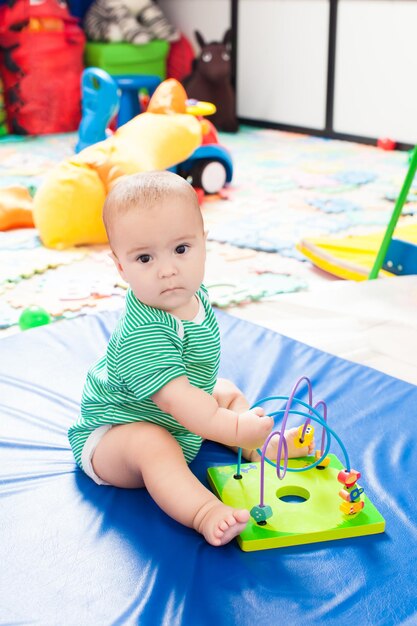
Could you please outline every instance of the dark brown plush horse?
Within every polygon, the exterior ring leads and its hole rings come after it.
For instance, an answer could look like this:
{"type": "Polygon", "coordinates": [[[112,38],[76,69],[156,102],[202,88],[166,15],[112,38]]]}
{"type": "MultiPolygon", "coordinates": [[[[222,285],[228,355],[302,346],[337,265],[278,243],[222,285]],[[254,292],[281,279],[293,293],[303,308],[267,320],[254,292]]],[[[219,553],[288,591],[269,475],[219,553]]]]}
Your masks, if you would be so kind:
{"type": "Polygon", "coordinates": [[[182,81],[189,98],[211,102],[216,105],[217,111],[210,119],[219,131],[235,132],[239,129],[236,116],[235,94],[231,82],[231,30],[228,30],[225,34],[222,42],[205,43],[203,36],[195,30],[195,37],[201,49],[199,57],[195,59],[192,73],[182,81]]]}

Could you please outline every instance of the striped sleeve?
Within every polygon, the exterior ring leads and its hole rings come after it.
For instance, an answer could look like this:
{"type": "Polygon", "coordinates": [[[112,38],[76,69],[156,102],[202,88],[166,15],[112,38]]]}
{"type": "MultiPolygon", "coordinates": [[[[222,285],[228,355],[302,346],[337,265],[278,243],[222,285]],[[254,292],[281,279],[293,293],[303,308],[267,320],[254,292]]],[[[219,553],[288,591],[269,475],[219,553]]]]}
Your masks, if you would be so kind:
{"type": "Polygon", "coordinates": [[[134,330],[125,338],[119,347],[118,370],[119,376],[135,395],[139,401],[147,399],[169,382],[176,378],[187,374],[183,363],[181,342],[174,330],[157,323],[149,323],[134,330]]]}

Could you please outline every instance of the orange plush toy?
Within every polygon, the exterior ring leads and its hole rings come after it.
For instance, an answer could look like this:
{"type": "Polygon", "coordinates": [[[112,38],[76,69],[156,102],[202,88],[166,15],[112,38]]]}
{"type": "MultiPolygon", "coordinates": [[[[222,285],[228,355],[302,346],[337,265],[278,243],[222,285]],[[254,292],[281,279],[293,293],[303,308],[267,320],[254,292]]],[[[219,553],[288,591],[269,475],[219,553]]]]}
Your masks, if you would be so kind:
{"type": "Polygon", "coordinates": [[[0,190],[0,231],[4,231],[12,229],[21,228],[34,227],[32,207],[32,199],[27,189],[23,187],[16,186],[7,188],[0,190]]]}

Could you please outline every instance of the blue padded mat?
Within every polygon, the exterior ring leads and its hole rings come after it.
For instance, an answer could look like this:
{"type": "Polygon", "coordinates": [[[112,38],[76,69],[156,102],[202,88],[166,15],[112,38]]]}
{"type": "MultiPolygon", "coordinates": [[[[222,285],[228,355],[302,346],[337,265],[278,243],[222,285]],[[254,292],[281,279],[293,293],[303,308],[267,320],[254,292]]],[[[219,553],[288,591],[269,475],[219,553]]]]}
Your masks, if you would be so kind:
{"type": "MultiPolygon", "coordinates": [[[[417,542],[416,437],[417,388],[373,370],[342,360],[257,326],[219,312],[223,349],[221,372],[243,388],[252,402],[268,395],[287,395],[300,375],[310,376],[317,399],[325,399],[329,407],[329,422],[347,446],[353,467],[362,472],[361,484],[387,521],[386,534],[289,548],[243,553],[234,542],[222,548],[209,547],[201,536],[166,517],[143,491],[97,486],[75,466],[66,436],[68,426],[75,419],[86,369],[103,350],[118,313],[109,312],[36,329],[0,340],[0,458],[0,620],[1,624],[77,625],[138,624],[142,626],[287,624],[292,626],[417,624],[417,574],[415,556],[417,542]]],[[[203,481],[208,465],[233,463],[234,453],[207,441],[191,467],[203,481]]]]}

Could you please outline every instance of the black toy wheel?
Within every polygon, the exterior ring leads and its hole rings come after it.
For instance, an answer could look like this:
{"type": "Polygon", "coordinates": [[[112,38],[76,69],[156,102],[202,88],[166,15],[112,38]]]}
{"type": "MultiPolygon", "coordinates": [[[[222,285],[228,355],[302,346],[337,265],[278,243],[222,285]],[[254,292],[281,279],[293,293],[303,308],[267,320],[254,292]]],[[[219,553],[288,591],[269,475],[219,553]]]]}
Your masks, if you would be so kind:
{"type": "Polygon", "coordinates": [[[202,188],[206,194],[214,194],[219,192],[225,185],[227,178],[227,174],[226,169],[220,161],[214,160],[202,160],[196,162],[192,167],[190,172],[186,177],[189,182],[196,188],[202,188]]]}

